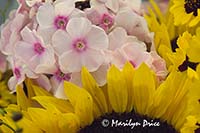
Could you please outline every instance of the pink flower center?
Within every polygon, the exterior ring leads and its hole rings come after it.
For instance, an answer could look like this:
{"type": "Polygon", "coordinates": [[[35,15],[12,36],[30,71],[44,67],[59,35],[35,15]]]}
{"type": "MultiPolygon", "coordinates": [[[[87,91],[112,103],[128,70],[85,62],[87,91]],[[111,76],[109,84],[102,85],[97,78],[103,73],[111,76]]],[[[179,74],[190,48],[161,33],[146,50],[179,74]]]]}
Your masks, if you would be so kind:
{"type": "Polygon", "coordinates": [[[38,42],[34,44],[34,51],[38,54],[42,54],[45,50],[45,48],[38,42]]]}
{"type": "Polygon", "coordinates": [[[62,81],[64,80],[69,81],[71,78],[71,74],[64,74],[64,73],[60,71],[60,68],[55,74],[57,80],[61,82],[62,81]]]}
{"type": "Polygon", "coordinates": [[[113,17],[108,14],[103,14],[101,21],[101,24],[105,27],[109,28],[112,27],[112,26],[114,23],[113,17]]]}
{"type": "Polygon", "coordinates": [[[21,73],[19,69],[20,68],[15,68],[14,70],[14,74],[18,80],[21,76],[21,73]]]}
{"type": "Polygon", "coordinates": [[[86,42],[84,39],[76,39],[78,40],[74,41],[73,46],[76,51],[79,52],[85,51],[87,47],[86,42]]]}
{"type": "Polygon", "coordinates": [[[55,24],[56,29],[60,29],[64,30],[65,29],[68,22],[68,17],[64,16],[57,16],[54,21],[54,26],[55,24]]]}

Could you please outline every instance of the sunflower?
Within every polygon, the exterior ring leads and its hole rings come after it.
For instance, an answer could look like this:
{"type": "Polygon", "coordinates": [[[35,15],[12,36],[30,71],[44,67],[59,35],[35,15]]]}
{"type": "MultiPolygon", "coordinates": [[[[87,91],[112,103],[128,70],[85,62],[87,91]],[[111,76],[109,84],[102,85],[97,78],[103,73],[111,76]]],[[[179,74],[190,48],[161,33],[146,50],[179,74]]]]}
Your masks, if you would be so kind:
{"type": "Polygon", "coordinates": [[[200,50],[200,46],[199,42],[200,40],[200,36],[198,34],[200,33],[198,33],[200,29],[197,29],[196,35],[193,35],[188,32],[187,31],[182,34],[184,35],[179,36],[178,40],[177,41],[178,48],[175,50],[179,50],[182,51],[183,55],[185,55],[185,61],[180,64],[178,64],[178,67],[180,71],[183,71],[188,69],[189,67],[193,69],[194,70],[196,70],[197,65],[200,63],[200,55],[198,51],[200,50]]]}
{"type": "Polygon", "coordinates": [[[11,75],[9,71],[8,71],[4,73],[1,73],[0,71],[0,108],[2,108],[6,107],[10,104],[15,104],[16,102],[16,96],[10,93],[9,89],[7,85],[7,82],[10,75],[11,75]]]}
{"type": "Polygon", "coordinates": [[[197,25],[198,23],[199,25],[200,17],[200,0],[173,0],[173,4],[171,8],[170,9],[170,10],[174,16],[174,24],[178,26],[179,25],[184,25],[186,24],[190,26],[188,27],[192,27],[197,25]]]}
{"type": "Polygon", "coordinates": [[[35,133],[42,133],[40,129],[34,123],[28,119],[24,117],[26,114],[26,112],[24,112],[15,104],[10,104],[8,107],[3,110],[4,111],[0,113],[0,132],[3,133],[35,133]]]}
{"type": "Polygon", "coordinates": [[[169,5],[168,10],[166,13],[162,13],[159,8],[153,0],[150,0],[151,4],[153,7],[153,9],[151,8],[148,9],[149,13],[145,15],[145,17],[148,23],[150,30],[151,31],[155,33],[154,38],[155,48],[158,52],[165,60],[167,64],[168,70],[171,71],[171,69],[178,69],[179,71],[183,71],[187,70],[188,67],[193,68],[191,69],[196,70],[196,66],[198,65],[199,61],[193,60],[191,60],[191,53],[193,57],[198,58],[200,57],[198,53],[198,43],[194,43],[194,41],[190,41],[199,38],[199,32],[198,28],[194,27],[188,27],[187,25],[179,26],[174,25],[174,18],[173,14],[169,11],[172,7],[174,2],[170,1],[169,5]],[[187,50],[182,47],[186,47],[187,45],[187,50]],[[194,35],[197,37],[192,37],[192,35],[194,35]]]}
{"type": "Polygon", "coordinates": [[[200,63],[200,52],[199,54],[200,48],[200,28],[197,28],[196,33],[196,35],[193,35],[191,41],[189,41],[189,47],[186,52],[187,52],[188,57],[191,62],[195,62],[200,63]]]}
{"type": "Polygon", "coordinates": [[[155,48],[156,50],[159,54],[166,62],[168,70],[169,70],[173,67],[179,65],[185,60],[185,56],[183,52],[179,50],[176,51],[175,49],[178,48],[177,43],[177,39],[180,33],[181,33],[185,30],[184,29],[183,27],[176,27],[173,23],[173,16],[168,10],[166,14],[164,14],[162,13],[159,8],[153,0],[150,1],[152,5],[154,10],[151,8],[148,9],[149,13],[145,15],[145,19],[147,20],[150,31],[154,32],[154,42],[155,48]]]}
{"type": "MultiPolygon", "coordinates": [[[[186,74],[175,71],[172,71],[167,78],[162,84],[158,84],[156,80],[155,75],[144,63],[138,69],[134,69],[131,64],[127,63],[122,70],[120,70],[112,65],[107,74],[107,84],[103,87],[99,87],[94,79],[85,67],[82,70],[82,81],[83,87],[81,88],[69,82],[64,83],[65,92],[68,98],[69,99],[57,99],[41,88],[34,85],[31,87],[36,96],[34,96],[30,99],[26,96],[21,87],[17,87],[17,92],[18,106],[24,114],[24,119],[36,127],[38,133],[40,132],[55,133],[83,133],[114,132],[122,133],[120,132],[128,133],[135,132],[142,133],[151,132],[153,133],[162,131],[164,133],[174,133],[178,132],[187,133],[193,133],[198,128],[200,103],[199,105],[200,92],[199,88],[200,82],[196,77],[200,76],[199,69],[198,70],[199,76],[196,71],[191,71],[186,74]],[[32,102],[37,100],[37,104],[32,102]]],[[[31,132],[32,128],[21,125],[24,131],[31,132]]]]}
{"type": "Polygon", "coordinates": [[[16,99],[15,95],[14,95],[10,93],[6,84],[4,81],[0,81],[0,107],[3,108],[1,107],[6,107],[10,104],[12,103],[16,103],[16,99]]]}

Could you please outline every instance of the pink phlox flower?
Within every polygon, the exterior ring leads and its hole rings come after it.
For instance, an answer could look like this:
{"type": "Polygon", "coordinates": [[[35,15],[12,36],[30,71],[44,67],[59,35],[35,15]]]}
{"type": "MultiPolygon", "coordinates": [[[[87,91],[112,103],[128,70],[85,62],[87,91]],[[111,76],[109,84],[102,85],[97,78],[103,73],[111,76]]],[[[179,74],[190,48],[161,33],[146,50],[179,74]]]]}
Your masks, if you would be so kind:
{"type": "Polygon", "coordinates": [[[156,51],[151,51],[150,53],[153,58],[153,60],[151,68],[155,71],[157,76],[160,81],[164,80],[166,77],[168,73],[168,71],[166,67],[166,63],[164,59],[163,59],[158,55],[156,51]]]}
{"type": "Polygon", "coordinates": [[[13,76],[9,79],[8,84],[8,86],[11,91],[11,92],[15,92],[16,90],[17,85],[19,85],[23,86],[23,83],[26,78],[31,78],[34,83],[35,84],[36,84],[49,91],[52,88],[49,80],[45,75],[41,74],[37,74],[30,70],[21,60],[14,57],[9,56],[8,59],[9,62],[11,66],[9,67],[11,67],[13,72],[13,76]]]}
{"type": "MultiPolygon", "coordinates": [[[[110,65],[105,63],[101,65],[96,71],[92,72],[89,73],[92,75],[96,82],[97,82],[98,86],[102,86],[106,84],[107,83],[107,79],[106,77],[108,69],[110,66],[110,65]]],[[[75,84],[80,87],[84,87],[82,85],[81,72],[73,72],[75,73],[71,73],[71,79],[69,81],[75,84]]]]}
{"type": "Polygon", "coordinates": [[[125,62],[129,61],[132,65],[136,68],[143,62],[147,64],[151,69],[155,71],[156,75],[160,81],[164,79],[165,79],[168,73],[164,59],[161,58],[156,52],[156,51],[147,52],[147,49],[145,43],[142,42],[136,38],[137,37],[127,35],[126,30],[120,27],[116,27],[109,35],[109,47],[111,59],[111,63],[114,64],[120,68],[122,68],[125,62]]]}
{"type": "MultiPolygon", "coordinates": [[[[38,4],[47,3],[52,3],[57,2],[64,1],[66,0],[55,0],[57,1],[53,0],[25,0],[26,3],[29,7],[32,7],[38,4]]],[[[24,0],[20,0],[23,1],[24,1],[24,0]]]]}
{"type": "Polygon", "coordinates": [[[149,65],[151,65],[152,59],[151,55],[146,50],[146,46],[143,42],[139,41],[136,37],[132,36],[128,36],[125,30],[126,29],[124,29],[120,27],[116,27],[109,35],[109,49],[112,51],[110,52],[112,57],[111,59],[111,63],[114,64],[120,68],[122,68],[124,64],[128,61],[135,67],[137,68],[142,62],[144,62],[149,65]]]}
{"type": "Polygon", "coordinates": [[[131,10],[127,9],[127,10],[120,11],[116,16],[116,25],[122,27],[127,30],[128,35],[132,35],[137,37],[139,40],[147,43],[151,43],[153,40],[153,33],[150,32],[148,28],[147,24],[144,18],[144,17],[141,16],[131,10]]]}
{"type": "Polygon", "coordinates": [[[85,11],[88,19],[94,24],[99,26],[105,30],[107,32],[109,31],[114,24],[114,14],[111,14],[104,5],[100,5],[89,9],[85,9],[87,10],[85,11]]]}
{"type": "Polygon", "coordinates": [[[143,12],[141,12],[142,0],[133,0],[135,1],[131,0],[120,0],[120,8],[121,6],[120,10],[129,9],[130,9],[135,12],[139,14],[143,12]]]}
{"type": "Polygon", "coordinates": [[[35,84],[46,90],[50,92],[52,90],[52,86],[49,79],[46,75],[42,74],[39,74],[37,78],[33,78],[32,80],[34,85],[35,84]]]}
{"type": "Polygon", "coordinates": [[[12,68],[13,74],[13,76],[9,79],[8,84],[9,89],[13,92],[15,92],[16,86],[22,84],[25,79],[25,74],[23,70],[23,65],[22,67],[20,63],[22,62],[16,61],[10,57],[10,59],[8,58],[10,64],[12,68]]]}
{"type": "Polygon", "coordinates": [[[106,75],[107,77],[107,72],[110,66],[108,63],[105,63],[101,65],[96,71],[92,72],[91,73],[91,74],[97,82],[98,85],[101,86],[105,85],[107,83],[107,79],[106,75]]]}
{"type": "Polygon", "coordinates": [[[118,11],[120,7],[120,0],[91,0],[90,3],[93,8],[93,6],[104,5],[109,9],[115,13],[118,12],[118,11]]]}
{"type": "Polygon", "coordinates": [[[65,100],[66,96],[64,92],[64,81],[70,81],[71,77],[71,73],[63,73],[58,67],[57,69],[54,73],[52,77],[51,76],[50,80],[52,87],[52,91],[55,97],[56,96],[58,98],[64,98],[65,100]]]}
{"type": "Polygon", "coordinates": [[[42,36],[45,42],[46,43],[50,43],[51,39],[52,36],[55,31],[59,29],[65,30],[69,20],[74,17],[80,17],[85,16],[83,12],[82,11],[75,8],[75,5],[74,0],[65,0],[57,2],[56,2],[52,4],[50,3],[45,3],[41,6],[40,6],[36,15],[37,20],[39,24],[39,27],[37,32],[42,36]]]}
{"type": "Polygon", "coordinates": [[[12,55],[14,51],[13,51],[14,49],[15,43],[22,39],[21,38],[20,32],[23,27],[28,24],[30,20],[28,18],[28,14],[26,13],[22,14],[14,11],[10,16],[10,17],[7,21],[2,27],[1,33],[1,37],[0,44],[1,44],[0,48],[3,54],[8,55],[12,55]]]}
{"type": "Polygon", "coordinates": [[[9,79],[8,83],[9,89],[13,92],[15,92],[16,86],[22,84],[25,79],[26,76],[30,78],[36,78],[39,76],[33,72],[28,68],[27,67],[21,60],[16,58],[17,57],[12,56],[8,56],[7,59],[13,72],[13,76],[9,79]]]}
{"type": "Polygon", "coordinates": [[[114,13],[116,13],[127,8],[132,10],[136,12],[139,12],[140,10],[141,5],[142,1],[140,0],[134,0],[134,3],[133,0],[91,0],[90,2],[92,7],[95,6],[104,4],[102,5],[104,5],[110,10],[114,13]]]}
{"type": "Polygon", "coordinates": [[[42,39],[39,35],[37,35],[35,31],[31,31],[28,27],[26,27],[21,31],[21,35],[23,40],[18,42],[15,47],[15,55],[23,61],[33,72],[38,73],[51,73],[55,68],[55,62],[54,51],[51,45],[45,45],[42,39]]]}
{"type": "Polygon", "coordinates": [[[82,67],[85,66],[91,72],[95,71],[103,64],[105,60],[104,56],[103,51],[104,50],[108,48],[108,38],[104,30],[97,26],[91,24],[91,23],[88,19],[81,17],[83,18],[74,18],[70,19],[66,28],[66,31],[60,30],[57,31],[53,36],[52,41],[55,51],[59,58],[59,62],[60,68],[64,73],[67,73],[80,72],[82,67]]]}

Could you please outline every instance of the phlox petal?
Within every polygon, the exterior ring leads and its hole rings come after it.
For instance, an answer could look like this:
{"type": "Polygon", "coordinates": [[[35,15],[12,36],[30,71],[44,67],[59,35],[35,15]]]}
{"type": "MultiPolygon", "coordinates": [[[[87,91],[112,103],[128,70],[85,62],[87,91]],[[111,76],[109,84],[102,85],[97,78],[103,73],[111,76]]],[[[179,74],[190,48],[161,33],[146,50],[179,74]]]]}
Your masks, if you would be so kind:
{"type": "Polygon", "coordinates": [[[80,72],[80,71],[82,67],[80,55],[78,53],[74,52],[71,50],[67,52],[66,52],[60,56],[59,61],[60,67],[61,67],[60,69],[64,72],[66,73],[71,72],[80,72]]]}
{"type": "Polygon", "coordinates": [[[58,15],[67,15],[67,16],[72,12],[75,7],[75,1],[73,0],[64,0],[66,1],[62,1],[60,2],[55,4],[55,14],[58,15]]]}
{"type": "Polygon", "coordinates": [[[119,9],[119,1],[117,0],[107,0],[107,3],[106,1],[105,5],[114,12],[116,13],[119,9]]]}
{"type": "Polygon", "coordinates": [[[34,49],[33,51],[33,46],[31,44],[21,41],[20,41],[16,44],[15,49],[15,53],[17,57],[19,57],[24,61],[26,61],[33,57],[35,54],[34,49]]]}
{"type": "Polygon", "coordinates": [[[88,42],[88,47],[95,49],[107,49],[108,47],[108,38],[106,34],[103,30],[103,29],[100,28],[96,26],[92,26],[91,30],[90,30],[86,36],[87,44],[88,42]]]}
{"type": "Polygon", "coordinates": [[[125,43],[127,38],[125,37],[127,37],[127,33],[126,33],[125,29],[121,28],[122,27],[118,27],[114,29],[109,35],[109,49],[112,50],[116,50],[114,49],[119,48],[125,43]]]}
{"type": "Polygon", "coordinates": [[[29,43],[29,45],[38,41],[38,40],[34,35],[31,30],[27,27],[26,27],[21,31],[21,35],[24,41],[29,43]]]}
{"type": "Polygon", "coordinates": [[[40,26],[48,28],[46,27],[48,27],[52,25],[54,21],[55,13],[54,14],[54,9],[53,5],[52,5],[49,3],[45,3],[44,5],[39,8],[36,16],[38,22],[40,26]]]}
{"type": "Polygon", "coordinates": [[[72,40],[70,36],[66,32],[62,30],[57,30],[59,31],[56,31],[52,38],[52,43],[56,53],[58,54],[56,55],[60,55],[67,51],[71,49],[72,40]]]}
{"type": "Polygon", "coordinates": [[[67,31],[72,38],[84,37],[87,33],[91,30],[92,26],[91,22],[87,19],[85,18],[74,18],[70,19],[66,28],[67,31]]]}
{"type": "Polygon", "coordinates": [[[96,71],[105,60],[101,51],[93,49],[87,49],[87,52],[85,53],[83,53],[82,57],[81,55],[82,61],[82,66],[84,66],[91,72],[92,72],[96,71]]]}
{"type": "Polygon", "coordinates": [[[50,44],[51,42],[52,35],[53,35],[56,30],[53,26],[52,27],[44,28],[38,27],[37,33],[41,36],[45,44],[50,44]]]}

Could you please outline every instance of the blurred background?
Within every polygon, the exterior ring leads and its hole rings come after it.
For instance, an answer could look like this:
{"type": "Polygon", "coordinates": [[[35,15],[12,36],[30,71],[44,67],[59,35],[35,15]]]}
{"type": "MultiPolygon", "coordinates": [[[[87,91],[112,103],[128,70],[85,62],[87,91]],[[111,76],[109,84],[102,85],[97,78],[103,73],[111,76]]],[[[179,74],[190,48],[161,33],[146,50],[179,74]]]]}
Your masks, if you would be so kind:
{"type": "Polygon", "coordinates": [[[8,15],[11,9],[17,8],[17,0],[0,0],[0,24],[2,24],[8,15]]]}

